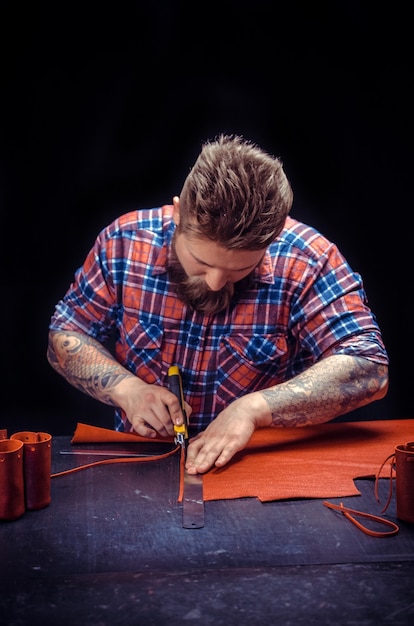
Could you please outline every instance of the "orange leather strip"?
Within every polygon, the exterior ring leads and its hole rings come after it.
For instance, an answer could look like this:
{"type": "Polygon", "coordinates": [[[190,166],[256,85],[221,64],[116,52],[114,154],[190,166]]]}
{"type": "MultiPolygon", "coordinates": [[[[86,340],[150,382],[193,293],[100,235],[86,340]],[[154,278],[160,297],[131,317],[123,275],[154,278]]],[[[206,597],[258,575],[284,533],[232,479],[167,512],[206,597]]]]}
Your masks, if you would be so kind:
{"type": "Polygon", "coordinates": [[[386,458],[381,465],[377,473],[375,478],[375,482],[374,491],[376,499],[378,503],[380,502],[378,490],[379,486],[379,480],[381,476],[381,472],[387,461],[391,460],[390,466],[389,485],[389,490],[388,497],[386,503],[380,513],[384,513],[388,507],[390,503],[392,498],[393,488],[393,484],[392,480],[394,475],[395,463],[395,454],[393,453],[386,458]]]}
{"type": "Polygon", "coordinates": [[[180,466],[179,486],[178,501],[180,504],[183,500],[184,494],[184,482],[185,460],[185,451],[184,447],[180,446],[181,447],[180,466]]]}
{"type": "Polygon", "coordinates": [[[329,508],[339,511],[349,520],[365,533],[371,536],[383,538],[395,535],[399,532],[399,526],[395,523],[389,520],[384,519],[378,516],[354,510],[346,507],[341,502],[339,506],[325,501],[322,503],[329,508]],[[368,528],[359,522],[354,517],[354,515],[365,518],[392,528],[392,531],[382,532],[374,531],[368,528]]]}
{"type": "Polygon", "coordinates": [[[88,464],[84,464],[70,469],[55,473],[51,475],[51,479],[57,477],[70,474],[92,467],[109,464],[118,463],[129,463],[146,462],[157,461],[168,457],[176,453],[180,446],[177,447],[166,453],[153,456],[141,457],[123,457],[111,458],[93,462],[88,464]]]}

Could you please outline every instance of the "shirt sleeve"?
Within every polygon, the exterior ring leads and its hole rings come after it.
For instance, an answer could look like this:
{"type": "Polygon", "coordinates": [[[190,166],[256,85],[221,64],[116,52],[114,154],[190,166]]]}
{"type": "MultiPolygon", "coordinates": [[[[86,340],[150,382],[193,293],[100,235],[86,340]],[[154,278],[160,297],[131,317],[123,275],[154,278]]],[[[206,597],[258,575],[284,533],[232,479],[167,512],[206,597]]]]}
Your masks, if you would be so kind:
{"type": "Polygon", "coordinates": [[[388,365],[389,359],[383,343],[382,338],[379,332],[371,331],[364,331],[356,335],[350,337],[341,341],[330,349],[324,356],[335,354],[341,354],[362,357],[377,363],[379,364],[388,365]]]}
{"type": "Polygon", "coordinates": [[[63,298],[57,304],[49,326],[50,330],[66,330],[82,332],[87,334],[102,342],[108,339],[115,324],[117,307],[116,292],[111,273],[108,269],[106,250],[106,241],[105,232],[103,230],[97,238],[93,247],[88,254],[83,264],[75,273],[74,279],[63,298]]]}
{"type": "MultiPolygon", "coordinates": [[[[293,333],[304,347],[317,359],[333,354],[344,354],[363,357],[381,364],[388,364],[388,357],[379,326],[374,314],[369,307],[361,276],[352,270],[346,260],[334,244],[325,245],[324,239],[318,254],[308,259],[300,273],[300,277],[295,284],[295,294],[292,300],[291,320],[293,333]]],[[[314,243],[314,251],[318,249],[314,243]]]]}

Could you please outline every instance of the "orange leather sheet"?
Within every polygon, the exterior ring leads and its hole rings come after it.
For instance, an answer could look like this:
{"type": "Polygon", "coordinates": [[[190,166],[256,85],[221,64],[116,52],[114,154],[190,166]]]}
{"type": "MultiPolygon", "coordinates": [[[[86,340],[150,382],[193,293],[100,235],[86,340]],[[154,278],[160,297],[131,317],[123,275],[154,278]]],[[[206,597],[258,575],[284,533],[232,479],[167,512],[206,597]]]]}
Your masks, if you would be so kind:
{"type": "MultiPolygon", "coordinates": [[[[256,497],[263,502],[275,500],[299,498],[328,498],[361,495],[354,482],[355,478],[374,477],[385,459],[394,452],[395,446],[414,440],[414,419],[401,420],[387,420],[356,422],[330,423],[310,427],[281,429],[275,428],[261,429],[255,432],[245,450],[237,453],[231,462],[222,469],[213,469],[203,476],[204,501],[247,497],[256,497]]],[[[107,429],[78,424],[71,443],[131,441],[154,441],[129,433],[121,433],[107,429]]]]}

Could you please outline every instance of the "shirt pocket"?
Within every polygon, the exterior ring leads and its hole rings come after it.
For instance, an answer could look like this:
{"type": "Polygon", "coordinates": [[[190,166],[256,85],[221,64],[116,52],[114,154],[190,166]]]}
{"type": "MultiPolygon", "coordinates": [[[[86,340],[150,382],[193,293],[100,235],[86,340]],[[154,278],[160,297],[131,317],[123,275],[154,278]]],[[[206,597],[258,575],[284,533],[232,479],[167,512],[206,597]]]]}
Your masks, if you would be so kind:
{"type": "Polygon", "coordinates": [[[162,343],[163,333],[162,327],[154,322],[151,318],[141,315],[133,315],[129,314],[124,316],[121,327],[124,329],[124,341],[129,344],[134,346],[138,349],[160,349],[162,343]]]}
{"type": "Polygon", "coordinates": [[[146,382],[152,384],[162,384],[163,377],[162,366],[162,358],[163,328],[150,319],[140,315],[136,316],[128,315],[121,327],[123,332],[122,343],[125,347],[125,352],[124,356],[127,362],[127,367],[146,382]]]}
{"type": "Polygon", "coordinates": [[[223,406],[240,396],[246,393],[269,387],[282,380],[288,348],[287,338],[283,333],[262,335],[236,335],[226,336],[222,338],[218,359],[217,395],[220,402],[223,406]]]}

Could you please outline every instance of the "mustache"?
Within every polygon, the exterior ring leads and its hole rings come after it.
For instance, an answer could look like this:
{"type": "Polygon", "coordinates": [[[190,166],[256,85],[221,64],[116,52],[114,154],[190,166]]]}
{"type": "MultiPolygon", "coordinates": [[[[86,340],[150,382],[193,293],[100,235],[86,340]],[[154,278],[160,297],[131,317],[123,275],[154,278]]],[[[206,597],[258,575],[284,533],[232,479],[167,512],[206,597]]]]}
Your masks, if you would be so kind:
{"type": "Polygon", "coordinates": [[[254,287],[254,271],[241,280],[235,283],[227,283],[223,288],[218,291],[214,291],[210,290],[205,281],[201,278],[197,276],[188,276],[178,258],[175,248],[175,239],[176,233],[174,233],[169,253],[168,264],[168,274],[170,279],[176,286],[176,292],[178,297],[188,306],[192,309],[203,313],[206,315],[214,315],[224,310],[234,303],[236,299],[240,297],[250,289],[254,287]]]}
{"type": "Polygon", "coordinates": [[[234,292],[234,286],[231,284],[226,284],[223,288],[218,291],[211,291],[202,279],[193,278],[189,277],[182,285],[186,292],[187,297],[195,310],[201,311],[207,314],[215,314],[225,309],[230,305],[234,292]]]}

